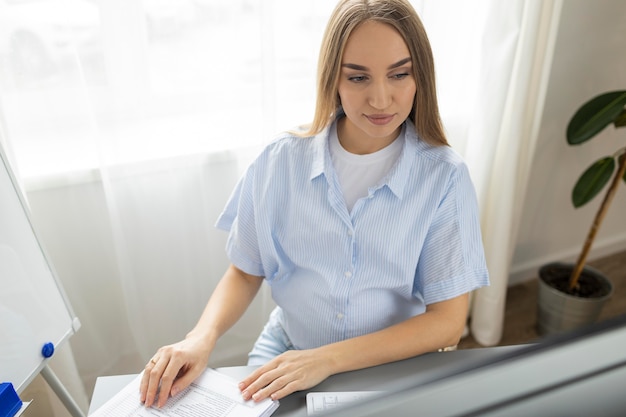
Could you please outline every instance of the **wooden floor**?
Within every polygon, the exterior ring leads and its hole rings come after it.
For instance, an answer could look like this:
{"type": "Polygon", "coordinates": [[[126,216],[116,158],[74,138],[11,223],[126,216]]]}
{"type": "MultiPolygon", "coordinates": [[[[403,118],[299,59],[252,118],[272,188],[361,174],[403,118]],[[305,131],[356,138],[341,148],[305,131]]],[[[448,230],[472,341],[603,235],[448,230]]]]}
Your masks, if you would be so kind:
{"type": "MultiPolygon", "coordinates": [[[[537,278],[523,283],[512,286],[508,290],[507,295],[504,326],[502,339],[498,345],[503,346],[532,342],[539,338],[535,328],[536,320],[537,278]]],[[[611,298],[604,307],[599,320],[626,314],[626,251],[606,257],[588,262],[588,264],[604,273],[611,281],[614,287],[614,292],[611,298]]],[[[464,349],[482,347],[470,336],[464,338],[458,346],[458,349],[464,349]]]]}

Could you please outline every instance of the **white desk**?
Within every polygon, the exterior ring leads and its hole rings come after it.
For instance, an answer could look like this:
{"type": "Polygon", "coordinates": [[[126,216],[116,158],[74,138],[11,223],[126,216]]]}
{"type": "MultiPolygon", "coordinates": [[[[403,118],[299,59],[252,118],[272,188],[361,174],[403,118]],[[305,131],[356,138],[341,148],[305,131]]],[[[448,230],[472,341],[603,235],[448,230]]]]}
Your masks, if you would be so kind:
{"type": "MultiPolygon", "coordinates": [[[[280,400],[280,406],[272,416],[282,416],[303,417],[307,416],[306,407],[306,393],[310,391],[350,391],[391,390],[421,376],[426,378],[429,373],[439,372],[446,367],[455,368],[461,363],[487,360],[500,354],[505,354],[513,349],[518,349],[522,346],[488,348],[461,350],[449,352],[430,353],[413,358],[401,361],[365,369],[334,375],[311,389],[294,393],[280,400]]],[[[137,374],[132,375],[104,376],[97,379],[89,411],[89,415],[103,404],[133,379],[137,374]]],[[[221,372],[241,380],[255,368],[244,366],[215,368],[221,372]]]]}

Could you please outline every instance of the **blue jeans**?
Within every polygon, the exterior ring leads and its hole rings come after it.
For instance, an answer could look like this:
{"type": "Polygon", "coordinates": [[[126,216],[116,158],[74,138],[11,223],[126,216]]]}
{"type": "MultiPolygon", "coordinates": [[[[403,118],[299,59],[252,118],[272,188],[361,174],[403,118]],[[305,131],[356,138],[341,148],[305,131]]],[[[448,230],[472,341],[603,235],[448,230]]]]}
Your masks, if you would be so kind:
{"type": "Polygon", "coordinates": [[[288,350],[295,349],[286,333],[282,325],[283,319],[282,310],[277,306],[270,315],[269,319],[248,356],[248,366],[257,366],[265,364],[275,357],[288,350]]]}

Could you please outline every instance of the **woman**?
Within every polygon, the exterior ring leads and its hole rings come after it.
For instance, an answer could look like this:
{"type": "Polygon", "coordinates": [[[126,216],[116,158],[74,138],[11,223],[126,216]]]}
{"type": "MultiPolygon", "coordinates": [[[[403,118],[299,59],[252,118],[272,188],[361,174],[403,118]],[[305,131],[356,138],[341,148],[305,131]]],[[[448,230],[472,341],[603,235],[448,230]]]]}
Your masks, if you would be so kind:
{"type": "Polygon", "coordinates": [[[306,132],[279,135],[254,161],[239,182],[216,225],[230,232],[226,250],[232,263],[217,286],[196,326],[182,342],[160,348],[146,367],[141,386],[141,398],[147,407],[153,404],[160,384],[157,407],[189,385],[205,368],[217,340],[240,318],[266,280],[277,306],[250,353],[248,364],[260,366],[239,384],[243,398],[258,401],[268,397],[279,399],[293,392],[312,387],[333,374],[400,360],[456,344],[463,333],[470,291],[488,284],[474,190],[465,163],[447,144],[438,112],[432,55],[427,36],[415,11],[406,0],[341,0],[332,14],[322,44],[318,72],[318,100],[313,122],[306,132]]]}

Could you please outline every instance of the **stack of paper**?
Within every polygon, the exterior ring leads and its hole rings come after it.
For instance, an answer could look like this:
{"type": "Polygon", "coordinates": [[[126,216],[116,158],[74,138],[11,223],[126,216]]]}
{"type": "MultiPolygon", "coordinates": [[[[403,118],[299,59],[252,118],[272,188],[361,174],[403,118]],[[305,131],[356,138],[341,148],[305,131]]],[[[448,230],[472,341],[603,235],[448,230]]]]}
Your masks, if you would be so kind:
{"type": "Polygon", "coordinates": [[[160,409],[155,407],[147,408],[140,402],[139,388],[142,373],[110,400],[94,412],[90,417],[178,417],[182,416],[191,417],[268,417],[278,408],[279,403],[268,398],[260,402],[244,401],[239,390],[235,379],[207,367],[207,370],[186,389],[174,397],[168,399],[167,403],[160,409]]]}

